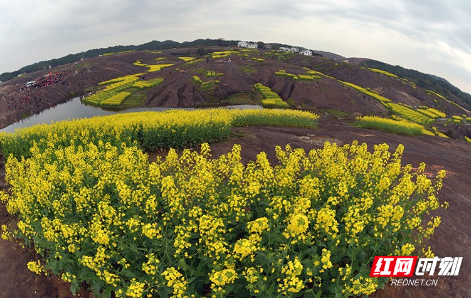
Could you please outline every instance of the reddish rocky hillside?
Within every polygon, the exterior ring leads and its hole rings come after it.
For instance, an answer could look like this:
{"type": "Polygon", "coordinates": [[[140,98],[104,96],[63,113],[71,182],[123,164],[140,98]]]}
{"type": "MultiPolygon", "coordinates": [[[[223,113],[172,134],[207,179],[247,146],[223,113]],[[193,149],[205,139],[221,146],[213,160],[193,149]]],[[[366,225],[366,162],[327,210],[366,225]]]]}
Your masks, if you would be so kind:
{"type": "MultiPolygon", "coordinates": [[[[229,104],[234,103],[260,103],[260,97],[253,86],[257,83],[261,83],[269,87],[294,107],[315,110],[334,109],[357,115],[386,115],[390,112],[378,101],[342,83],[348,82],[373,91],[397,103],[401,103],[414,107],[423,106],[434,107],[450,115],[469,115],[468,111],[446,100],[438,95],[416,87],[413,83],[374,72],[366,68],[325,58],[311,57],[295,54],[287,54],[270,51],[233,52],[224,56],[207,55],[202,57],[196,53],[196,49],[184,49],[164,50],[160,52],[145,51],[122,53],[83,60],[83,61],[33,73],[11,80],[0,85],[0,128],[8,125],[25,117],[77,96],[88,95],[100,82],[127,75],[147,72],[147,67],[134,65],[136,61],[146,64],[172,64],[172,66],[144,75],[144,79],[163,78],[163,82],[145,92],[141,105],[153,107],[187,107],[229,104]],[[281,70],[290,75],[307,75],[310,69],[324,73],[311,80],[296,80],[288,76],[280,76],[275,73],[281,70]],[[46,86],[26,88],[26,82],[31,81],[42,82],[49,73],[55,79],[46,86]],[[208,88],[202,88],[191,79],[196,75],[204,82],[215,82],[208,88]],[[183,56],[196,58],[189,62],[178,58],[183,56]],[[213,71],[216,77],[207,77],[206,73],[213,71]]],[[[226,48],[208,48],[209,51],[228,51],[226,48]]]]}

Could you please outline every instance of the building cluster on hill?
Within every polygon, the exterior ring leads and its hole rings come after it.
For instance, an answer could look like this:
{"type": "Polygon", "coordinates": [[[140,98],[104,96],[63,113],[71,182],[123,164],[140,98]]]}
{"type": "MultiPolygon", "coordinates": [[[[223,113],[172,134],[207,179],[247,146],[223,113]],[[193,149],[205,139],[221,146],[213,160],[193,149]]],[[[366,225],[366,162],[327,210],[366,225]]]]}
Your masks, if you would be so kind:
{"type": "Polygon", "coordinates": [[[279,50],[282,51],[288,52],[297,53],[308,56],[312,56],[312,51],[307,49],[300,49],[296,47],[290,47],[292,48],[284,47],[280,47],[279,50]]]}
{"type": "MultiPolygon", "coordinates": [[[[301,48],[302,49],[295,47],[279,47],[279,50],[282,51],[288,52],[297,53],[308,56],[312,56],[313,54],[314,53],[310,50],[301,48]]],[[[258,49],[258,43],[255,42],[242,41],[238,42],[238,48],[258,49]]],[[[265,45],[265,48],[270,49],[271,49],[271,44],[268,48],[268,45],[265,45]]]]}
{"type": "Polygon", "coordinates": [[[258,49],[258,43],[253,42],[241,41],[239,42],[238,43],[238,47],[241,48],[258,49]]]}

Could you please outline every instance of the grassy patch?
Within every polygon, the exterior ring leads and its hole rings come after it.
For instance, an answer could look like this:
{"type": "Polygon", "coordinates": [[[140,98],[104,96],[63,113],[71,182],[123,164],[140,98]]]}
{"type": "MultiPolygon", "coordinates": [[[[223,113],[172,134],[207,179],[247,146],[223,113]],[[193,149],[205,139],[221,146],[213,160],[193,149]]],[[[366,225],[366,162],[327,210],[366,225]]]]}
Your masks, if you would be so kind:
{"type": "Polygon", "coordinates": [[[202,81],[199,76],[195,75],[191,78],[191,81],[196,85],[201,85],[202,83],[202,81]]]}
{"type": "Polygon", "coordinates": [[[191,71],[198,74],[204,74],[208,71],[204,68],[201,67],[197,68],[193,68],[189,70],[191,71]]]}
{"type": "Polygon", "coordinates": [[[246,136],[246,133],[244,133],[240,131],[232,129],[230,133],[230,137],[235,138],[240,138],[246,136]]]}
{"type": "Polygon", "coordinates": [[[248,74],[257,72],[257,70],[253,67],[249,65],[240,65],[239,67],[243,72],[248,73],[248,74]]]}
{"type": "Polygon", "coordinates": [[[256,104],[260,102],[257,102],[255,94],[251,93],[247,93],[243,92],[245,93],[239,93],[233,94],[229,96],[221,102],[225,103],[237,105],[238,104],[256,104]]]}
{"type": "Polygon", "coordinates": [[[134,145],[135,140],[147,149],[168,148],[180,148],[204,142],[212,142],[227,138],[230,127],[258,125],[268,125],[316,128],[318,115],[308,112],[289,110],[251,109],[221,109],[188,110],[172,110],[164,112],[153,112],[129,113],[67,121],[63,121],[52,124],[42,124],[18,130],[14,133],[0,133],[0,145],[1,153],[5,156],[12,154],[18,157],[32,157],[31,149],[35,143],[42,150],[48,149],[48,144],[54,143],[58,146],[85,145],[90,142],[97,144],[101,140],[120,147],[123,142],[128,146],[134,145]],[[49,139],[48,135],[54,135],[49,139]]]}
{"type": "Polygon", "coordinates": [[[427,93],[430,97],[430,95],[434,95],[441,98],[441,99],[446,100],[447,100],[444,96],[438,93],[431,90],[426,90],[427,93]]]}
{"type": "Polygon", "coordinates": [[[436,136],[437,136],[445,138],[449,138],[448,136],[438,131],[436,127],[432,127],[431,130],[432,133],[436,136]]]}
{"type": "Polygon", "coordinates": [[[346,117],[351,115],[350,113],[339,110],[333,109],[325,109],[324,111],[328,114],[337,117],[346,117]]]}
{"type": "Polygon", "coordinates": [[[146,98],[146,92],[144,91],[136,91],[130,95],[122,105],[121,107],[124,109],[142,106],[144,106],[146,98]]]}
{"type": "Polygon", "coordinates": [[[89,61],[82,61],[84,62],[79,63],[74,66],[76,70],[86,69],[90,69],[92,67],[92,63],[89,61]]]}
{"type": "Polygon", "coordinates": [[[224,76],[224,74],[222,73],[217,73],[214,71],[208,70],[207,72],[206,70],[205,76],[209,78],[215,78],[224,76]]]}

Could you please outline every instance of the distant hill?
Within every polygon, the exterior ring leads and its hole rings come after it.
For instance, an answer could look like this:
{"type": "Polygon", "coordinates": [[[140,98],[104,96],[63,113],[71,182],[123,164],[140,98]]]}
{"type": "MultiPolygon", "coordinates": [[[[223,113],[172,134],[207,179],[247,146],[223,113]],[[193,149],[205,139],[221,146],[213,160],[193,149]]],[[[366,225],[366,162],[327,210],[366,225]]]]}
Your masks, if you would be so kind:
{"type": "Polygon", "coordinates": [[[333,60],[342,61],[348,59],[340,55],[334,53],[323,51],[315,50],[312,52],[314,52],[325,57],[333,60]]]}
{"type": "MultiPolygon", "coordinates": [[[[201,48],[200,54],[207,54],[208,50],[203,48],[212,47],[236,47],[238,40],[210,39],[198,39],[193,41],[189,41],[179,42],[171,40],[159,41],[153,41],[138,45],[121,45],[104,48],[94,49],[79,53],[68,55],[60,58],[42,61],[23,67],[17,71],[0,74],[0,82],[5,82],[19,76],[37,71],[80,61],[84,59],[97,57],[111,53],[131,51],[154,50],[188,48],[201,48]]],[[[337,54],[329,52],[316,50],[312,50],[314,56],[323,57],[340,62],[347,61],[351,64],[372,68],[380,69],[396,75],[400,78],[407,79],[423,89],[435,92],[458,104],[471,110],[471,95],[450,84],[448,81],[438,76],[422,73],[418,71],[388,64],[375,60],[363,58],[347,58],[337,54]]],[[[277,49],[281,46],[292,47],[290,45],[275,43],[266,44],[260,41],[258,41],[259,47],[263,48],[267,45],[271,45],[273,49],[277,49]]]]}
{"type": "MultiPolygon", "coordinates": [[[[239,49],[236,41],[201,39],[190,42],[154,41],[138,46],[119,46],[93,50],[31,65],[9,75],[10,79],[0,85],[0,128],[72,98],[81,96],[84,103],[112,109],[125,109],[135,107],[201,107],[240,104],[275,104],[284,107],[307,110],[323,113],[346,114],[353,120],[362,115],[373,115],[413,121],[431,126],[452,137],[471,137],[458,127],[458,123],[469,125],[471,114],[471,95],[463,92],[442,78],[364,58],[348,58],[333,54],[338,60],[328,58],[318,53],[308,56],[290,51],[279,51],[280,46],[292,47],[288,45],[258,42],[259,49],[239,49]],[[16,73],[30,71],[27,75],[17,77],[16,73]],[[450,131],[450,124],[454,124],[456,131],[450,131]]],[[[322,52],[326,56],[332,53],[322,52]]]]}
{"type": "Polygon", "coordinates": [[[220,39],[198,39],[190,42],[186,41],[181,43],[173,40],[159,41],[153,41],[139,45],[127,45],[125,46],[121,45],[104,48],[95,49],[87,50],[89,51],[74,54],[70,54],[60,58],[42,61],[26,66],[14,72],[5,72],[0,75],[0,82],[4,82],[23,74],[41,70],[51,67],[77,62],[83,59],[97,57],[109,53],[129,51],[154,50],[177,48],[199,47],[212,46],[223,46],[227,47],[236,45],[238,41],[228,41],[220,39]]]}
{"type": "Polygon", "coordinates": [[[427,74],[411,69],[407,69],[397,65],[395,66],[374,60],[367,59],[361,62],[360,65],[372,68],[380,69],[386,71],[413,82],[419,87],[424,89],[433,91],[461,105],[465,106],[469,109],[471,106],[471,94],[462,91],[450,83],[445,79],[435,75],[427,74]]]}

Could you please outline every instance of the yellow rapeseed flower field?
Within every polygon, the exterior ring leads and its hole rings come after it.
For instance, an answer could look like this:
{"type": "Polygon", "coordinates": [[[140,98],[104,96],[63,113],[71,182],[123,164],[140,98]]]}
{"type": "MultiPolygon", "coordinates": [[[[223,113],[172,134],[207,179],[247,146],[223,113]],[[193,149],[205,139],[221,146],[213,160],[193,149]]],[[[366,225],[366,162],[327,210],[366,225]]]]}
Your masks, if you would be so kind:
{"type": "Polygon", "coordinates": [[[8,157],[5,167],[9,190],[0,192],[0,199],[18,219],[17,226],[2,226],[2,239],[19,239],[33,246],[44,258],[41,262],[29,262],[28,267],[36,273],[53,272],[70,283],[75,293],[85,281],[93,292],[105,297],[204,297],[209,289],[213,297],[289,297],[307,295],[327,297],[369,295],[387,281],[368,277],[373,256],[417,253],[432,254],[423,244],[440,223],[440,218],[428,214],[441,206],[436,195],[441,186],[444,170],[431,180],[424,174],[425,163],[414,172],[411,165],[401,165],[402,144],[392,154],[386,144],[376,145],[373,150],[356,142],[341,147],[328,143],[321,149],[306,152],[302,149],[276,147],[277,164],[272,165],[263,151],[246,164],[241,162],[241,146],[237,145],[219,158],[212,158],[209,144],[203,143],[199,152],[187,149],[180,154],[171,148],[166,156],[151,163],[141,147],[155,148],[185,146],[226,137],[231,127],[237,125],[285,125],[314,127],[317,116],[307,112],[283,110],[242,110],[211,109],[205,110],[125,114],[41,125],[8,134],[0,134],[2,153],[8,157]]]}
{"type": "Polygon", "coordinates": [[[424,134],[425,129],[423,125],[402,120],[397,120],[375,116],[364,116],[362,117],[357,117],[357,122],[360,127],[368,128],[390,132],[399,134],[412,135],[420,135],[424,134]]]}

